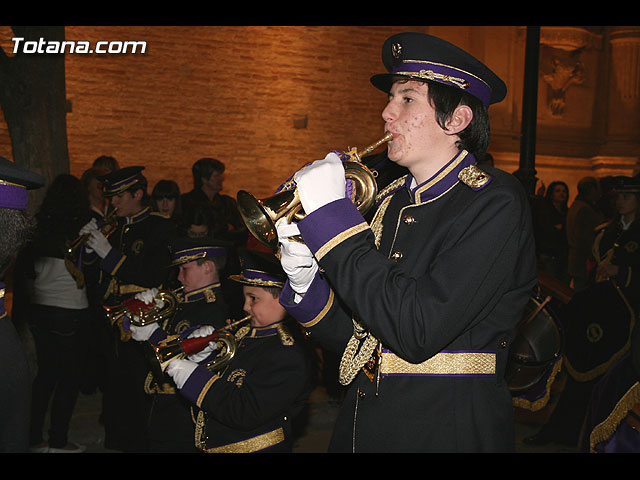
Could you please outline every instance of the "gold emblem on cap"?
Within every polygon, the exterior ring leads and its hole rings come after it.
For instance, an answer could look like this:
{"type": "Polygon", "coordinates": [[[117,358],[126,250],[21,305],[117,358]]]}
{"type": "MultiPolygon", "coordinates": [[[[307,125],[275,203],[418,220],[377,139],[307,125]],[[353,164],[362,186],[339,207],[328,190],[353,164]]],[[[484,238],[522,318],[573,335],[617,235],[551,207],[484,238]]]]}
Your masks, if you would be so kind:
{"type": "Polygon", "coordinates": [[[392,53],[393,57],[397,59],[401,57],[402,53],[402,45],[399,43],[393,43],[391,49],[392,47],[392,53]]]}

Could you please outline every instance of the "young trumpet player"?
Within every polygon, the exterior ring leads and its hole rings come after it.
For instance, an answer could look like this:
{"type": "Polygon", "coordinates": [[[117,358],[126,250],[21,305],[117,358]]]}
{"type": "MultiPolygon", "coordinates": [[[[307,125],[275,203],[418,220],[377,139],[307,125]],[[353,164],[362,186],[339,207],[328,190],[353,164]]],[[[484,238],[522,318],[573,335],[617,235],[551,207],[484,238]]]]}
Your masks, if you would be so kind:
{"type": "MultiPolygon", "coordinates": [[[[170,245],[172,260],[169,266],[178,269],[178,279],[183,289],[174,313],[161,323],[157,322],[142,326],[136,326],[136,315],[131,315],[123,321],[124,328],[130,330],[133,339],[139,342],[147,341],[156,346],[173,338],[185,338],[190,335],[205,336],[216,330],[226,326],[230,313],[222,291],[220,274],[225,268],[228,245],[208,238],[194,239],[182,238],[174,240],[170,245]]],[[[152,399],[147,431],[149,451],[155,453],[188,452],[197,452],[194,442],[194,423],[192,419],[191,405],[185,398],[178,394],[172,379],[166,374],[163,382],[156,382],[150,370],[144,384],[145,391],[152,399]]],[[[163,308],[163,302],[157,298],[158,290],[154,288],[140,293],[135,296],[146,304],[153,304],[158,310],[163,308]]],[[[202,352],[201,357],[206,356],[207,352],[202,352]]]]}
{"type": "MultiPolygon", "coordinates": [[[[103,195],[109,199],[111,207],[116,208],[117,224],[115,230],[108,238],[100,231],[94,219],[80,230],[80,235],[89,234],[83,254],[85,273],[88,269],[89,277],[98,278],[97,293],[102,300],[102,306],[120,305],[125,299],[150,288],[160,288],[168,280],[166,266],[170,260],[167,244],[174,235],[174,226],[171,221],[154,212],[147,205],[147,181],[142,172],[145,167],[133,166],[113,171],[99,178],[102,183],[103,195]]],[[[130,341],[130,333],[123,331],[120,324],[110,325],[105,318],[101,339],[101,343],[105,358],[105,377],[103,392],[104,401],[102,418],[105,428],[105,448],[127,452],[146,451],[145,435],[150,400],[141,387],[148,371],[141,345],[130,341]]]]}
{"type": "Polygon", "coordinates": [[[292,328],[285,310],[279,303],[279,294],[286,278],[277,260],[273,255],[241,249],[240,256],[242,267],[241,274],[229,277],[242,285],[245,302],[244,309],[250,316],[250,325],[242,327],[235,334],[237,345],[234,357],[218,370],[210,370],[205,366],[210,359],[175,359],[168,364],[166,371],[173,379],[182,396],[199,410],[196,422],[196,446],[202,452],[213,453],[291,452],[294,436],[294,421],[305,405],[312,386],[312,370],[311,357],[295,323],[292,328]]]}
{"type": "Polygon", "coordinates": [[[280,302],[322,344],[341,351],[340,382],[349,386],[330,443],[331,452],[506,452],[515,450],[512,398],[503,376],[510,343],[537,278],[534,246],[528,199],[516,177],[489,166],[478,166],[475,160],[486,152],[489,142],[489,105],[503,100],[507,87],[487,66],[449,42],[421,33],[401,33],[386,39],[381,54],[387,72],[370,78],[373,85],[389,96],[382,114],[385,130],[394,136],[388,144],[388,158],[410,172],[378,193],[376,212],[370,226],[345,194],[345,173],[340,157],[330,154],[293,175],[306,217],[296,223],[278,223],[282,264],[289,277],[280,302]],[[287,241],[300,233],[305,244],[287,241]]]}

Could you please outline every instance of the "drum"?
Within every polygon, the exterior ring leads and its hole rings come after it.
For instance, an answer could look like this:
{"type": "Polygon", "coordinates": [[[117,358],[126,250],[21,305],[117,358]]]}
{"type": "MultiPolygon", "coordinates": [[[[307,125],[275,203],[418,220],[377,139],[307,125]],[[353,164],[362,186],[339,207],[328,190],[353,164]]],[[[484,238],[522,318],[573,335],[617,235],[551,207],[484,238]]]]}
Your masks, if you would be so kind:
{"type": "Polygon", "coordinates": [[[566,337],[563,354],[563,368],[578,382],[590,381],[602,375],[618,361],[630,348],[631,336],[635,324],[636,314],[626,297],[612,282],[601,282],[593,285],[586,290],[576,293],[569,304],[563,310],[563,320],[567,326],[566,337]]]}
{"type": "Polygon", "coordinates": [[[510,347],[506,369],[505,378],[512,396],[519,396],[524,394],[535,386],[551,372],[555,363],[560,357],[563,347],[564,337],[561,325],[549,306],[550,296],[543,299],[533,294],[529,299],[522,319],[517,328],[515,337],[510,347]]]}

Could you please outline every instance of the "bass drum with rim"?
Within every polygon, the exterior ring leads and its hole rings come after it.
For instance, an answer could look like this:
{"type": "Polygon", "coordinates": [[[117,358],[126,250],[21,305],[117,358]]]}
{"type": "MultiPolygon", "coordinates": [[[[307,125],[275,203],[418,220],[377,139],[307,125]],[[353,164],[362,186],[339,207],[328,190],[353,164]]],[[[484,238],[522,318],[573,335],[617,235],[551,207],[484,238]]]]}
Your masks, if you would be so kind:
{"type": "Polygon", "coordinates": [[[513,397],[525,394],[547,377],[561,356],[564,344],[564,332],[558,319],[549,306],[551,297],[542,298],[532,294],[527,303],[523,317],[518,325],[515,336],[510,347],[506,369],[505,379],[513,397]]]}

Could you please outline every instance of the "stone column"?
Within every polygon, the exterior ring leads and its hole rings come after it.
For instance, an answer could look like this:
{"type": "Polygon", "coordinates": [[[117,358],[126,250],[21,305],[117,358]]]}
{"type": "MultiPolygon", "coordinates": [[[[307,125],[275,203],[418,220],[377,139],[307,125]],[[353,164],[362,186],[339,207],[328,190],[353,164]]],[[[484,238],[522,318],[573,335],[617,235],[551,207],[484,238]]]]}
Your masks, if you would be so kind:
{"type": "Polygon", "coordinates": [[[640,26],[617,26],[608,28],[608,40],[610,51],[610,76],[608,97],[606,140],[601,150],[602,155],[607,156],[635,157],[640,160],[640,26]]]}

